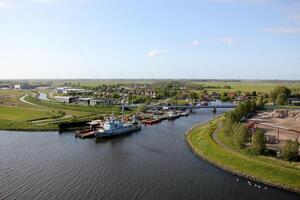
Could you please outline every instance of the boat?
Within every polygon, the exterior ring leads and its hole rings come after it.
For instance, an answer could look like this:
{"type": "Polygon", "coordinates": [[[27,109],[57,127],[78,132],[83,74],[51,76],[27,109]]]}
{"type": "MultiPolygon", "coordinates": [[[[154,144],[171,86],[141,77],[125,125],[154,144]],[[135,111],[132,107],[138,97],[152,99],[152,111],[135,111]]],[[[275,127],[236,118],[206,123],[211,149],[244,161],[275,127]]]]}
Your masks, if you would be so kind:
{"type": "Polygon", "coordinates": [[[124,134],[129,133],[135,132],[141,130],[141,127],[139,123],[135,121],[128,123],[124,123],[122,119],[122,121],[118,119],[112,118],[107,120],[106,120],[102,129],[98,129],[97,131],[94,131],[95,136],[99,138],[108,137],[124,134]]]}
{"type": "Polygon", "coordinates": [[[124,106],[122,101],[122,120],[117,119],[113,117],[107,119],[104,124],[102,129],[97,129],[99,130],[94,131],[94,135],[99,138],[110,137],[119,135],[129,133],[135,132],[141,130],[141,127],[138,121],[134,115],[132,122],[124,122],[124,106]]]}
{"type": "Polygon", "coordinates": [[[188,112],[182,112],[179,114],[183,117],[185,117],[189,116],[189,113],[188,112]]]}
{"type": "Polygon", "coordinates": [[[168,114],[168,120],[171,120],[176,119],[180,117],[180,114],[177,114],[173,111],[169,111],[168,114]]]}
{"type": "Polygon", "coordinates": [[[159,117],[155,116],[151,119],[147,119],[143,120],[143,123],[146,125],[151,125],[161,122],[161,119],[159,117]]]}
{"type": "Polygon", "coordinates": [[[103,128],[103,124],[102,120],[94,120],[92,121],[87,123],[87,124],[89,127],[84,129],[78,130],[76,132],[75,137],[84,138],[93,137],[94,135],[94,131],[99,129],[102,128],[103,128]]]}

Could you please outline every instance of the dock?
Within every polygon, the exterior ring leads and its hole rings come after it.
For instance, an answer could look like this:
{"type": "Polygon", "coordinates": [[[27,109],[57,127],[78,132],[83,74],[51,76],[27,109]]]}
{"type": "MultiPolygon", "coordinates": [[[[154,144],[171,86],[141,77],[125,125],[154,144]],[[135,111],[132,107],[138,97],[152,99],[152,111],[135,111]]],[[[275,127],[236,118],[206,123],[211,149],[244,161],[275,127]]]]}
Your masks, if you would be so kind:
{"type": "Polygon", "coordinates": [[[93,131],[89,131],[91,132],[77,133],[76,133],[75,137],[78,138],[76,137],[83,139],[87,138],[91,138],[95,137],[95,135],[93,131]]]}

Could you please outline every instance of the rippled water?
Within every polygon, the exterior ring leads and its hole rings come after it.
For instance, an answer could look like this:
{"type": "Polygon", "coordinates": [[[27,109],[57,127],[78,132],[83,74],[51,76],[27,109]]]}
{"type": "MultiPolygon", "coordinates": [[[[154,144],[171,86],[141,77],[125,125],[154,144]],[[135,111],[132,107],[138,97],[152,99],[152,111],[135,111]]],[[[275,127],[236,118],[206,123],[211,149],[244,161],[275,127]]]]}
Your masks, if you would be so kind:
{"type": "Polygon", "coordinates": [[[128,135],[105,140],[95,139],[76,139],[73,133],[65,133],[59,134],[55,132],[40,133],[0,131],[0,199],[68,199],[72,200],[81,199],[185,199],[277,199],[284,199],[291,200],[300,198],[296,194],[268,187],[268,189],[254,187],[248,185],[247,180],[239,178],[238,182],[235,177],[214,167],[199,159],[190,151],[185,142],[184,137],[185,131],[193,125],[199,122],[208,120],[214,116],[211,112],[202,110],[188,117],[178,119],[174,121],[166,121],[158,125],[144,127],[142,131],[128,135]]]}

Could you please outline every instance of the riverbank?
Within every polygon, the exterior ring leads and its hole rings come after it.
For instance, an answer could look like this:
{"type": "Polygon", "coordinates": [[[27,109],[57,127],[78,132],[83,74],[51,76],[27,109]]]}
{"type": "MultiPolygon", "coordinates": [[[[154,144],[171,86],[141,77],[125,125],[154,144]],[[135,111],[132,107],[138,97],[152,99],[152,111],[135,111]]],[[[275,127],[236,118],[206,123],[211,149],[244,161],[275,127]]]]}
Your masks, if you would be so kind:
{"type": "Polygon", "coordinates": [[[186,141],[195,154],[206,161],[215,166],[235,175],[241,176],[254,181],[264,183],[264,184],[295,192],[300,193],[300,168],[290,163],[268,158],[263,156],[254,156],[248,155],[231,148],[225,144],[221,145],[214,140],[213,136],[215,132],[221,131],[222,127],[219,127],[223,119],[221,116],[207,123],[195,126],[186,132],[186,141]]]}
{"type": "MultiPolygon", "coordinates": [[[[86,122],[96,119],[102,119],[106,116],[113,114],[120,115],[121,110],[119,106],[94,106],[96,107],[79,105],[66,105],[62,103],[38,99],[39,93],[32,91],[25,92],[20,90],[0,90],[1,101],[0,102],[0,130],[17,131],[61,131],[72,128],[74,129],[78,125],[85,125],[86,122]]],[[[127,111],[126,114],[129,114],[134,111],[127,111]]]]}

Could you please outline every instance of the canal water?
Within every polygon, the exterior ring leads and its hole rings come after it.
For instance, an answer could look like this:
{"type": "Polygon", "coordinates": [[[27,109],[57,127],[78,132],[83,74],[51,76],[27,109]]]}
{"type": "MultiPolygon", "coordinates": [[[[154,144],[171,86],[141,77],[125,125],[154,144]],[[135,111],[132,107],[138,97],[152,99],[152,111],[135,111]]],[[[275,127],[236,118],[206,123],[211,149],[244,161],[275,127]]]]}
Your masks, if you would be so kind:
{"type": "Polygon", "coordinates": [[[39,91],[38,98],[42,100],[49,101],[49,100],[46,93],[40,92],[39,91]]]}
{"type": "MultiPolygon", "coordinates": [[[[248,185],[247,180],[233,176],[206,163],[195,156],[189,149],[184,138],[184,134],[189,128],[197,123],[206,121],[216,116],[209,110],[200,110],[186,118],[182,118],[172,121],[165,121],[160,124],[145,127],[139,132],[124,136],[108,139],[75,139],[74,133],[38,132],[14,132],[0,131],[0,199],[62,199],[66,200],[87,199],[156,199],[193,199],[197,200],[230,199],[256,200],[265,199],[287,200],[300,199],[297,194],[276,189],[258,184],[260,188],[248,185]]],[[[217,114],[223,112],[219,110],[217,114]]]]}

